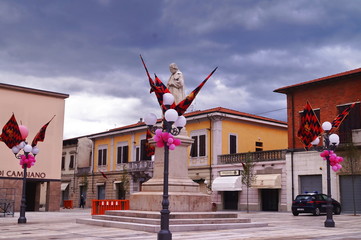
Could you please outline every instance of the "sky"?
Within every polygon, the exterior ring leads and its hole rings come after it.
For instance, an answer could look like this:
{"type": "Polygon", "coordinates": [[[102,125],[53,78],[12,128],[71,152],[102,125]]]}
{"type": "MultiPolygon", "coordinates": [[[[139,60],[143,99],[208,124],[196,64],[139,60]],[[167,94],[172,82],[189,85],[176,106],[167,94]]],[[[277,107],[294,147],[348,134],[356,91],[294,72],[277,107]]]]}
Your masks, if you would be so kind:
{"type": "Polygon", "coordinates": [[[175,62],[185,77],[185,94],[190,93],[215,67],[219,68],[201,90],[189,110],[191,111],[222,107],[275,119],[286,121],[286,95],[272,92],[278,88],[354,69],[361,67],[361,2],[357,0],[340,1],[332,0],[222,0],[51,0],[1,0],[0,5],[0,82],[10,84],[68,94],[65,105],[64,139],[106,131],[114,128],[136,123],[148,113],[152,112],[161,118],[161,112],[154,95],[149,93],[149,83],[139,56],[142,55],[152,76],[155,72],[165,84],[170,76],[169,64],[175,62]]]}

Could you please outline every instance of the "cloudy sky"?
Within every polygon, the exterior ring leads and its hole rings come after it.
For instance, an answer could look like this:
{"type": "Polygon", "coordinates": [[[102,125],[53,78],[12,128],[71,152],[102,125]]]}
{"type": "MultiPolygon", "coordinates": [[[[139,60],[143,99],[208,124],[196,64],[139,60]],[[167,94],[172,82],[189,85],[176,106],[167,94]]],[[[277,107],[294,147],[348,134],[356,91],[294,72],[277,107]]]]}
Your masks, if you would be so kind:
{"type": "Polygon", "coordinates": [[[361,2],[357,0],[340,1],[332,0],[300,0],[294,1],[262,0],[145,0],[1,0],[0,5],[0,82],[69,94],[70,98],[66,100],[66,109],[64,139],[103,131],[113,128],[135,123],[148,112],[155,112],[160,118],[160,111],[154,95],[149,93],[148,81],[139,57],[141,53],[151,73],[156,73],[166,83],[169,77],[169,64],[175,62],[183,73],[186,81],[186,95],[192,90],[218,65],[218,70],[202,89],[195,101],[192,110],[202,110],[218,106],[286,121],[286,96],[272,91],[277,88],[361,67],[361,2]]]}

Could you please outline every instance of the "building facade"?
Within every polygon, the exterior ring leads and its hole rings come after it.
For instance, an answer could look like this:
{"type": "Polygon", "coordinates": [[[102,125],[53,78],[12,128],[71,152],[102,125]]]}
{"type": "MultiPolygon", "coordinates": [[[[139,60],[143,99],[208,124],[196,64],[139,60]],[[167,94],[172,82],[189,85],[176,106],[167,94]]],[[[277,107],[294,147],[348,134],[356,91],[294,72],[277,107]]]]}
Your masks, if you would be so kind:
{"type": "MultiPolygon", "coordinates": [[[[4,126],[14,112],[17,122],[28,127],[29,133],[28,141],[32,140],[43,125],[55,116],[47,128],[45,141],[38,144],[40,152],[36,157],[36,162],[34,166],[28,169],[26,188],[27,210],[37,211],[42,207],[48,211],[59,210],[61,177],[60,162],[62,146],[64,118],[65,100],[70,95],[5,84],[0,83],[0,103],[1,107],[0,122],[1,126],[4,126]]],[[[22,192],[22,180],[23,172],[22,168],[19,164],[19,160],[15,158],[11,150],[4,144],[0,142],[0,188],[11,188],[15,189],[15,210],[19,211],[22,192]]]]}
{"type": "MultiPolygon", "coordinates": [[[[190,178],[200,184],[201,190],[211,194],[212,183],[219,175],[220,169],[234,169],[233,164],[224,166],[218,159],[219,155],[247,152],[264,151],[287,148],[287,126],[285,122],[275,120],[223,108],[214,108],[209,110],[189,112],[184,115],[187,119],[186,132],[194,141],[189,150],[188,168],[190,178]]],[[[138,123],[87,136],[92,142],[92,159],[87,177],[87,189],[86,193],[87,205],[91,204],[91,199],[127,199],[131,193],[140,191],[143,183],[151,178],[153,174],[153,157],[148,157],[145,150],[147,126],[141,121],[138,123]]],[[[222,197],[218,197],[218,192],[213,192],[213,200],[219,209],[228,208],[227,203],[225,205],[222,197]]],[[[75,192],[80,192],[81,182],[79,179],[75,186],[75,192]]],[[[279,179],[285,178],[282,168],[278,167],[279,179]]],[[[74,194],[73,200],[76,205],[79,200],[79,194],[74,194]]],[[[69,172],[67,177],[78,176],[76,168],[75,173],[69,172]]],[[[63,183],[69,182],[64,171],[63,183]]],[[[240,200],[237,204],[237,209],[243,209],[240,200]]],[[[238,196],[241,192],[236,189],[231,190],[236,191],[238,196]]],[[[64,150],[67,141],[72,140],[64,140],[64,150]]],[[[260,208],[258,201],[256,205],[260,208]]],[[[242,169],[237,165],[238,170],[242,169]]],[[[220,188],[219,192],[223,192],[220,188]]]]}
{"type": "MultiPolygon", "coordinates": [[[[300,126],[300,117],[305,105],[309,101],[315,113],[318,117],[321,123],[325,121],[332,122],[335,117],[353,103],[357,103],[343,122],[337,132],[340,137],[340,144],[336,151],[338,155],[347,155],[351,147],[360,145],[361,113],[360,103],[361,91],[361,69],[354,70],[345,72],[281,88],[275,90],[275,92],[282,93],[287,95],[288,122],[288,145],[289,151],[286,156],[286,164],[288,176],[287,181],[289,187],[287,190],[287,203],[289,211],[295,196],[305,191],[313,191],[326,192],[327,183],[326,174],[326,164],[316,151],[304,151],[303,147],[297,136],[297,132],[300,126]]],[[[354,167],[350,169],[350,160],[346,157],[343,163],[344,167],[340,172],[331,172],[331,187],[332,197],[340,201],[344,212],[353,210],[353,201],[352,196],[355,192],[358,212],[361,210],[361,178],[360,159],[357,157],[353,163],[354,167]],[[353,191],[351,185],[356,186],[353,191]]]]}

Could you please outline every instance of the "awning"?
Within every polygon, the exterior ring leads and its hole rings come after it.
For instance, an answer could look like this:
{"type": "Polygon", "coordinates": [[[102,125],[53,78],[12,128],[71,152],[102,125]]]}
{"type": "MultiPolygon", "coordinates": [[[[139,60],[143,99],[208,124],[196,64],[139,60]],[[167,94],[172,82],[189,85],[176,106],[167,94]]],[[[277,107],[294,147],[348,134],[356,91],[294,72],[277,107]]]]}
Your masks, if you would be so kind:
{"type": "Polygon", "coordinates": [[[65,191],[69,184],[70,183],[61,183],[61,191],[65,191]]]}
{"type": "Polygon", "coordinates": [[[212,191],[242,191],[242,185],[241,176],[229,176],[225,177],[219,177],[215,178],[212,184],[212,191]]]}
{"type": "Polygon", "coordinates": [[[281,174],[259,174],[261,175],[256,175],[256,179],[254,183],[252,185],[253,188],[266,189],[281,189],[281,174]]]}
{"type": "Polygon", "coordinates": [[[121,181],[114,181],[113,184],[113,189],[116,190],[116,184],[119,184],[123,182],[121,181]]]}

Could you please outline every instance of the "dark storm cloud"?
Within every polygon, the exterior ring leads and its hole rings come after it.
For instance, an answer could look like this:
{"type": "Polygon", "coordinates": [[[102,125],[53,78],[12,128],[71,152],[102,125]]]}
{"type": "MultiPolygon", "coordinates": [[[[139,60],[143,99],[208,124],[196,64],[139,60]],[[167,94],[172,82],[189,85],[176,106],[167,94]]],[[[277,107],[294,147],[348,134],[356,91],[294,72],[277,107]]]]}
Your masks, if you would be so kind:
{"type": "MultiPolygon", "coordinates": [[[[139,57],[142,53],[151,74],[156,73],[166,83],[170,73],[167,65],[175,61],[186,78],[186,94],[192,90],[218,65],[218,70],[201,91],[196,100],[194,109],[202,109],[219,106],[279,119],[286,120],[285,110],[286,106],[285,96],[272,91],[277,88],[360,67],[361,59],[360,40],[361,4],[357,1],[302,0],[298,1],[268,0],[261,1],[249,0],[238,1],[198,0],[131,0],[113,0],[31,1],[5,0],[0,2],[0,81],[8,83],[67,93],[72,95],[67,104],[68,118],[75,122],[87,122],[95,118],[104,118],[107,126],[135,123],[146,111],[159,111],[155,97],[149,94],[148,81],[139,57]],[[85,118],[86,113],[77,111],[79,103],[95,110],[85,118]],[[107,105],[102,107],[95,107],[99,104],[107,105]]],[[[102,119],[96,124],[101,125],[102,119]]]]}

